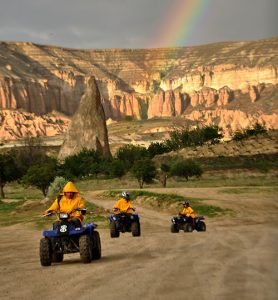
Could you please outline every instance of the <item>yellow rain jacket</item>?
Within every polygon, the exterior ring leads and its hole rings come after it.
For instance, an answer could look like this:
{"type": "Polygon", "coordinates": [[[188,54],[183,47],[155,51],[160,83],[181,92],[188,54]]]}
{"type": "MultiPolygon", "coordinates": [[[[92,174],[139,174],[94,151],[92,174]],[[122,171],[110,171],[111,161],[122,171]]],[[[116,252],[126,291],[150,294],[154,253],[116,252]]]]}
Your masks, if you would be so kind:
{"type": "Polygon", "coordinates": [[[117,213],[115,214],[122,212],[132,213],[133,212],[133,208],[134,208],[130,202],[131,201],[126,201],[126,199],[122,198],[118,200],[113,207],[113,209],[120,209],[114,212],[117,213]]]}
{"type": "Polygon", "coordinates": [[[187,217],[191,216],[192,218],[196,218],[196,215],[191,207],[186,207],[188,208],[184,208],[181,214],[186,215],[187,217]]]}
{"type": "MultiPolygon", "coordinates": [[[[68,199],[64,194],[58,204],[58,198],[56,198],[52,205],[49,207],[47,211],[51,210],[69,213],[74,209],[77,208],[81,208],[79,209],[85,208],[85,203],[83,198],[79,196],[77,188],[74,185],[70,180],[65,186],[63,190],[63,193],[68,192],[72,192],[74,193],[74,197],[72,199],[68,199]]],[[[71,214],[72,217],[77,217],[82,223],[83,217],[83,216],[80,211],[76,211],[71,214]]]]}

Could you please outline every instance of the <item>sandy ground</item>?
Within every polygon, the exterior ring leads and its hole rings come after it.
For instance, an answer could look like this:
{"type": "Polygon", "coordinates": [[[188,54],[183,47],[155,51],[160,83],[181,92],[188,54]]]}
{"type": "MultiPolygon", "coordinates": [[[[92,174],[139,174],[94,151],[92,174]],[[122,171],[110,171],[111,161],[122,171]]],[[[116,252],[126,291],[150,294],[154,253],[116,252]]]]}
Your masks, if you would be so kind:
{"type": "MultiPolygon", "coordinates": [[[[102,248],[102,258],[89,264],[82,264],[78,254],[65,255],[65,262],[42,268],[39,261],[39,240],[42,234],[26,224],[0,228],[0,299],[147,299],[185,299],[189,298],[210,300],[259,299],[278,299],[278,264],[277,260],[278,246],[278,201],[273,194],[256,193],[235,195],[219,193],[219,189],[179,189],[175,192],[184,195],[209,198],[211,203],[237,210],[237,216],[232,218],[207,219],[207,232],[201,232],[170,234],[170,215],[140,207],[136,208],[141,218],[142,230],[142,237],[132,237],[130,233],[123,234],[117,239],[111,239],[108,230],[100,229],[102,248]]],[[[106,200],[94,200],[94,193],[87,194],[87,200],[93,201],[110,209],[114,202],[106,200]]],[[[173,192],[164,188],[163,192],[173,192]]]]}

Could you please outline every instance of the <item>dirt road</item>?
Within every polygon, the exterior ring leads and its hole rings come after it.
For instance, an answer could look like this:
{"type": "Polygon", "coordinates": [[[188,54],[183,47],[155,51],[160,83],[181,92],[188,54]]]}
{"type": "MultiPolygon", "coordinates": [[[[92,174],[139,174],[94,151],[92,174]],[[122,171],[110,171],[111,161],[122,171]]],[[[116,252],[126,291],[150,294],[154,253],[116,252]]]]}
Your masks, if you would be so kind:
{"type": "MultiPolygon", "coordinates": [[[[34,231],[32,227],[18,225],[0,228],[0,294],[1,299],[154,299],[185,299],[189,298],[210,300],[259,299],[278,299],[278,265],[277,261],[278,239],[278,221],[277,217],[278,203],[274,197],[262,194],[244,195],[233,195],[219,194],[219,190],[213,189],[178,189],[178,193],[201,197],[209,194],[212,202],[221,206],[233,208],[239,212],[237,216],[229,219],[207,220],[207,232],[180,233],[174,234],[170,233],[170,215],[140,207],[136,208],[141,217],[142,237],[133,237],[128,233],[122,234],[119,239],[111,239],[108,230],[100,229],[103,256],[99,261],[95,261],[90,264],[81,264],[78,254],[66,255],[63,263],[45,267],[40,266],[38,251],[40,232],[34,231]]],[[[112,207],[113,202],[105,200],[95,202],[108,208],[112,207]]],[[[87,200],[94,201],[94,194],[88,194],[87,200]]]]}

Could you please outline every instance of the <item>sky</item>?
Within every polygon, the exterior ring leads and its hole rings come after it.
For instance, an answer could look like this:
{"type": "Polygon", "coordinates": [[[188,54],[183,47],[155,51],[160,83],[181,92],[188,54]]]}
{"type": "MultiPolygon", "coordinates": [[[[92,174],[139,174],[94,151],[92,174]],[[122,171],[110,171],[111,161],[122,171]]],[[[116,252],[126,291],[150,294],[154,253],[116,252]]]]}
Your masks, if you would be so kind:
{"type": "Polygon", "coordinates": [[[48,45],[53,45],[70,48],[90,49],[117,48],[147,48],[190,46],[227,41],[233,41],[254,40],[272,37],[278,37],[278,0],[0,0],[0,41],[24,41],[48,45]]]}

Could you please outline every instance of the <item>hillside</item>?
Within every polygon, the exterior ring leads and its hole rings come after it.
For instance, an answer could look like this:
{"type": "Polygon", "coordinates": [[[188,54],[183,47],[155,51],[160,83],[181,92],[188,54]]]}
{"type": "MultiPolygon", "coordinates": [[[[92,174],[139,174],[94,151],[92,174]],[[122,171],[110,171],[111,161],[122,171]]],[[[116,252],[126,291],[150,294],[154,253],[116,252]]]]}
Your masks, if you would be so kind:
{"type": "MultiPolygon", "coordinates": [[[[82,50],[62,48],[51,46],[20,42],[16,43],[0,42],[0,106],[2,110],[11,111],[15,114],[25,112],[34,113],[37,117],[54,112],[63,113],[70,117],[76,111],[90,76],[95,76],[102,98],[106,119],[121,120],[127,117],[139,120],[144,120],[156,117],[181,117],[186,120],[207,124],[213,123],[222,127],[228,137],[233,131],[258,121],[270,128],[278,128],[278,38],[248,42],[228,42],[190,47],[150,49],[106,49],[82,50]]],[[[1,124],[1,140],[12,139],[11,134],[4,135],[8,130],[5,118],[2,113],[1,124]]],[[[27,134],[36,135],[56,135],[57,131],[49,132],[21,130],[21,137],[27,134]]],[[[19,128],[25,126],[19,122],[15,125],[19,128]]]]}

